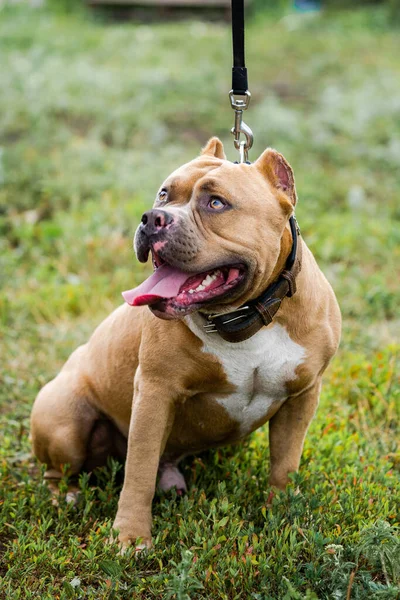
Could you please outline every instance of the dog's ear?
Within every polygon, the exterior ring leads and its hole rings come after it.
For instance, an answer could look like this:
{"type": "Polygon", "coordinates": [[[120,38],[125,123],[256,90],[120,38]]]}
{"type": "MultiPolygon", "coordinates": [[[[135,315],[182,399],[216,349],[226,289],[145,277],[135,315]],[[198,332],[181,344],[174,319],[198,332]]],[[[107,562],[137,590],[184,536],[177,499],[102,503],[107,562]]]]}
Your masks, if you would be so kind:
{"type": "Polygon", "coordinates": [[[201,150],[201,155],[206,155],[215,157],[221,159],[225,160],[226,158],[222,142],[216,137],[212,137],[207,143],[205,147],[201,150]]]}
{"type": "Polygon", "coordinates": [[[293,206],[295,206],[297,201],[297,196],[293,171],[291,167],[284,157],[275,150],[268,148],[263,153],[255,162],[255,166],[267,177],[269,181],[276,189],[280,190],[286,194],[290,200],[293,206]]]}

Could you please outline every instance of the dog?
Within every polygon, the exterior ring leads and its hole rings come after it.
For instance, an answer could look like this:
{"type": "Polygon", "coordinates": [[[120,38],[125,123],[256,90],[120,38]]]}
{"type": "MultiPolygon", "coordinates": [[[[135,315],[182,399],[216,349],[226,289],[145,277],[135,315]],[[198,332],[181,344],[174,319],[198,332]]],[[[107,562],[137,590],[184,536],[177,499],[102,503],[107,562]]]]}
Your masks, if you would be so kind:
{"type": "Polygon", "coordinates": [[[137,549],[151,546],[151,508],[158,473],[160,488],[185,491],[187,485],[177,465],[182,457],[241,440],[269,420],[270,466],[270,485],[284,491],[291,473],[298,469],[306,432],[316,410],[321,388],[321,376],[338,347],[341,327],[341,313],[333,291],[302,238],[293,214],[297,199],[293,171],[283,156],[271,148],[264,151],[255,163],[233,164],[226,159],[220,139],[211,138],[199,157],[175,170],[162,184],[152,209],[144,214],[135,235],[134,247],[139,261],[144,262],[152,255],[154,273],[137,288],[124,293],[125,302],[101,323],[87,343],[74,351],[59,374],[40,391],[32,409],[31,428],[34,452],[39,460],[47,465],[46,479],[58,480],[66,464],[71,476],[105,463],[108,456],[126,458],[124,482],[114,523],[122,549],[134,543],[137,549]]]}

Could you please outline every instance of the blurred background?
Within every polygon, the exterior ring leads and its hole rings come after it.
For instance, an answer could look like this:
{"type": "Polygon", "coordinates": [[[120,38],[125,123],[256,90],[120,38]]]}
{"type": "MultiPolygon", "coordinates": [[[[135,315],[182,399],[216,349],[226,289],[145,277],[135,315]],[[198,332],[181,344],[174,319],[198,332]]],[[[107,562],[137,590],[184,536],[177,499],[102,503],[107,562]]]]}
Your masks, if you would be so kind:
{"type": "MultiPolygon", "coordinates": [[[[0,454],[21,466],[9,476],[29,486],[31,468],[28,435],[30,406],[39,388],[56,373],[70,353],[121,300],[120,292],[142,281],[150,268],[136,263],[131,241],[142,212],[150,207],[161,182],[173,169],[196,156],[212,134],[221,137],[230,160],[237,160],[230,131],[234,118],[229,102],[232,56],[228,2],[221,0],[202,2],[103,0],[0,0],[0,385],[0,454]]],[[[326,455],[328,472],[342,435],[353,444],[347,447],[343,465],[336,469],[345,483],[344,467],[374,482],[400,460],[395,442],[399,391],[397,376],[400,334],[400,51],[400,0],[373,1],[249,0],[247,4],[246,43],[251,105],[245,116],[256,137],[249,159],[254,160],[269,145],[283,153],[294,169],[299,197],[296,213],[304,238],[335,289],[344,317],[342,348],[325,378],[321,407],[308,439],[304,456],[312,477],[326,477],[313,462],[313,443],[326,455]],[[365,463],[374,465],[369,475],[363,471],[365,463]]],[[[383,478],[374,492],[362,492],[359,511],[365,521],[377,505],[368,503],[369,495],[382,493],[381,516],[396,523],[395,511],[384,503],[392,495],[383,478]]],[[[22,494],[20,484],[10,484],[11,496],[22,494]]],[[[350,532],[356,522],[350,508],[347,513],[350,532]]],[[[31,519],[23,507],[20,519],[31,519]]],[[[363,598],[379,597],[370,591],[363,598]]]]}
{"type": "MultiPolygon", "coordinates": [[[[230,87],[231,47],[228,1],[126,0],[24,0],[0,1],[0,217],[2,285],[0,308],[3,324],[25,331],[27,324],[79,317],[86,312],[104,314],[120,301],[119,292],[143,276],[141,265],[134,265],[130,241],[142,210],[151,204],[160,182],[172,169],[195,156],[211,135],[221,136],[230,159],[236,159],[230,132],[234,117],[227,96],[230,87]]],[[[248,0],[246,29],[247,57],[252,104],[245,117],[254,132],[256,142],[249,158],[253,160],[269,145],[283,153],[294,168],[300,201],[296,212],[305,238],[327,273],[338,294],[345,319],[345,341],[350,336],[377,346],[392,339],[399,322],[398,308],[400,112],[399,1],[355,2],[298,0],[294,1],[248,0]]]]}

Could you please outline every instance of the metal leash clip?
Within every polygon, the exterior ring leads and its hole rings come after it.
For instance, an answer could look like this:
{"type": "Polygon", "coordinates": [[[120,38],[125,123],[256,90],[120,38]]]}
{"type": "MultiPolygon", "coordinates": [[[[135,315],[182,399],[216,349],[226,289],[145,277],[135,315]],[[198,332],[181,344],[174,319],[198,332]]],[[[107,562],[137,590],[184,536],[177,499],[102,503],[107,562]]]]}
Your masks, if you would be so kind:
{"type": "Polygon", "coordinates": [[[233,89],[229,93],[229,97],[231,105],[235,112],[235,118],[234,125],[231,130],[231,132],[234,136],[234,146],[239,151],[240,157],[240,164],[248,161],[248,152],[251,148],[253,144],[253,134],[251,129],[243,120],[243,111],[247,109],[250,103],[251,94],[247,89],[244,95],[234,94],[233,89]],[[245,140],[240,140],[241,133],[245,135],[245,140]]]}

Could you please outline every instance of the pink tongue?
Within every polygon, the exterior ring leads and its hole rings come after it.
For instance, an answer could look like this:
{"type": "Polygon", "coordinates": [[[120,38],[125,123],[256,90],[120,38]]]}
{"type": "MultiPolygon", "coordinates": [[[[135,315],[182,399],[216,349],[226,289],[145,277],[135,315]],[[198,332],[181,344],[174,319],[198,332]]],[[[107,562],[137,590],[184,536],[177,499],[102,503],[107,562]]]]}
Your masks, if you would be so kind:
{"type": "Polygon", "coordinates": [[[161,298],[171,298],[177,296],[183,283],[191,276],[168,265],[162,265],[147,279],[140,285],[134,289],[123,292],[122,295],[125,301],[132,306],[138,306],[153,303],[161,298]]]}

